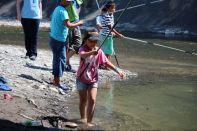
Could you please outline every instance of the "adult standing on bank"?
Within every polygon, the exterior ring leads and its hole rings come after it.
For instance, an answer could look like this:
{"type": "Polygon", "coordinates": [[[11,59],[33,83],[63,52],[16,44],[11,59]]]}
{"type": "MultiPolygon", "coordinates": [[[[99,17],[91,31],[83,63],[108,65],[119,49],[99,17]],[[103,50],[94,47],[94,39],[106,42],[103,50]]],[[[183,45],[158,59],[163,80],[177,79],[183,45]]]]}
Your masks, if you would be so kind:
{"type": "Polygon", "coordinates": [[[16,6],[17,16],[17,20],[21,21],[21,23],[23,27],[25,43],[26,53],[25,58],[30,58],[30,60],[35,60],[37,56],[37,50],[38,36],[38,32],[39,28],[40,20],[42,17],[42,5],[41,0],[16,0],[16,6]],[[22,11],[20,6],[21,4],[21,2],[23,2],[22,11]]]}

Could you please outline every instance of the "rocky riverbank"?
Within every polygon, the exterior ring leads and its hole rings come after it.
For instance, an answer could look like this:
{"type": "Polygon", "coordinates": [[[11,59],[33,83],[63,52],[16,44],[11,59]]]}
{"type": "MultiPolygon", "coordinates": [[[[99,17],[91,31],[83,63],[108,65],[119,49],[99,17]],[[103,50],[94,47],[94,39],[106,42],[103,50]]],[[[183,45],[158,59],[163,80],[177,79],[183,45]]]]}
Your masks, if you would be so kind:
{"type": "MultiPolygon", "coordinates": [[[[15,19],[10,19],[12,18],[7,19],[3,18],[5,19],[0,19],[0,26],[6,26],[17,27],[21,27],[22,26],[20,21],[18,21],[15,19]]],[[[42,27],[45,28],[49,28],[50,26],[50,22],[45,20],[42,20],[40,24],[41,29],[42,27]]]]}
{"type": "MultiPolygon", "coordinates": [[[[25,49],[22,47],[10,45],[0,45],[0,75],[8,79],[8,84],[13,90],[8,92],[0,91],[0,118],[3,120],[8,120],[15,123],[20,123],[25,121],[28,119],[36,119],[42,116],[58,116],[67,117],[69,107],[65,104],[69,99],[71,94],[76,91],[75,81],[76,77],[76,74],[72,73],[65,72],[63,77],[62,82],[69,86],[70,91],[66,92],[62,92],[60,91],[49,83],[52,77],[51,73],[52,63],[52,52],[45,50],[39,50],[39,55],[36,61],[32,61],[24,58],[25,53],[25,49]],[[10,100],[8,96],[6,100],[3,96],[6,92],[7,93],[14,98],[10,100]]],[[[100,76],[100,82],[107,80],[120,80],[120,78],[112,71],[99,70],[100,76]]],[[[75,69],[77,69],[79,60],[77,57],[74,57],[71,62],[75,69]]],[[[126,75],[125,79],[129,79],[136,76],[136,74],[125,70],[126,75]]],[[[54,126],[46,122],[45,127],[53,128],[54,126]]],[[[65,129],[64,125],[58,127],[65,129]]],[[[1,123],[0,127],[2,127],[1,123]]]]}

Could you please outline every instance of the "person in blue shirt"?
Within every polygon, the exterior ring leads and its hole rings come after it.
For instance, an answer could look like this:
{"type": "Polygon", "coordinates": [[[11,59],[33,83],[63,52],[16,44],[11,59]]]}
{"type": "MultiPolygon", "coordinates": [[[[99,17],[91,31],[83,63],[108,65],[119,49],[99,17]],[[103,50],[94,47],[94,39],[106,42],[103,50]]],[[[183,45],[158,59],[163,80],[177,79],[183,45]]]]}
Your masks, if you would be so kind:
{"type": "Polygon", "coordinates": [[[37,46],[38,32],[40,21],[40,20],[42,17],[42,5],[41,0],[17,0],[16,1],[17,20],[21,21],[23,27],[24,33],[25,42],[26,54],[25,58],[29,58],[28,57],[32,60],[35,60],[37,56],[37,46]],[[22,1],[23,1],[22,11],[21,9],[20,11],[20,5],[22,1]]]}
{"type": "Polygon", "coordinates": [[[69,19],[68,13],[65,7],[68,7],[70,3],[73,0],[60,0],[60,5],[57,6],[54,11],[52,15],[51,24],[50,41],[50,45],[53,55],[53,77],[54,75],[53,84],[55,86],[57,86],[63,89],[67,89],[67,87],[61,84],[60,83],[60,77],[64,76],[63,75],[64,68],[66,61],[66,41],[68,34],[68,28],[71,28],[82,25],[84,21],[80,21],[75,23],[71,23],[69,19]]]}

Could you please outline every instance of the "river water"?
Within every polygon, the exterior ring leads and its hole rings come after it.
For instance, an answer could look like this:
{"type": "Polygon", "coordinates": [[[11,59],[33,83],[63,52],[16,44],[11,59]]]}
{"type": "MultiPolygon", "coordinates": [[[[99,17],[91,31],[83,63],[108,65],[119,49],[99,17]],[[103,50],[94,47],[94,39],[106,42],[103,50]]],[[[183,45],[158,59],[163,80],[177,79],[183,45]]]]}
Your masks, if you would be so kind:
{"type": "MultiPolygon", "coordinates": [[[[115,49],[118,60],[121,67],[129,70],[138,73],[138,77],[132,79],[127,81],[116,81],[112,82],[106,81],[100,84],[98,91],[97,103],[94,120],[98,124],[98,129],[111,130],[166,130],[172,131],[197,130],[197,123],[196,125],[197,117],[197,56],[192,55],[163,48],[147,45],[137,42],[121,39],[115,39],[115,49]]],[[[23,45],[23,34],[21,28],[0,28],[0,44],[10,44],[23,45]]],[[[189,51],[197,51],[197,42],[172,40],[150,39],[143,39],[161,44],[178,48],[189,51]]],[[[69,111],[72,118],[79,118],[78,103],[78,96],[76,91],[72,96],[68,104],[70,105],[69,111]]],[[[46,29],[40,31],[39,39],[40,43],[39,48],[48,48],[48,30],[46,29]]],[[[111,61],[115,64],[114,57],[111,61]]]]}
{"type": "MultiPolygon", "coordinates": [[[[128,81],[116,82],[105,82],[101,84],[98,93],[97,105],[95,115],[95,121],[106,130],[166,130],[174,131],[187,130],[197,130],[197,124],[196,126],[197,116],[197,56],[182,53],[159,47],[149,46],[136,42],[125,40],[120,40],[116,39],[115,41],[116,53],[121,67],[138,73],[138,77],[128,81]]],[[[152,39],[153,42],[187,50],[197,49],[197,42],[152,39]]],[[[78,96],[72,99],[75,99],[77,104],[78,96]]],[[[117,63],[114,60],[113,63],[117,63]]]]}

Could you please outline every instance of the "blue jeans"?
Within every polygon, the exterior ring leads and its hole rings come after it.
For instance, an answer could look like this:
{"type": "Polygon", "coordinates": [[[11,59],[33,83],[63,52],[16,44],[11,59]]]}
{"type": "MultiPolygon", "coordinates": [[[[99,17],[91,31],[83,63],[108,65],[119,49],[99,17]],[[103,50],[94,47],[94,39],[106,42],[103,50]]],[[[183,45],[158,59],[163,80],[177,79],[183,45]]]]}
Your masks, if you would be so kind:
{"type": "Polygon", "coordinates": [[[61,77],[63,76],[64,68],[66,61],[66,43],[64,42],[58,41],[54,39],[51,36],[50,38],[50,45],[53,55],[53,73],[54,77],[61,77]]]}

